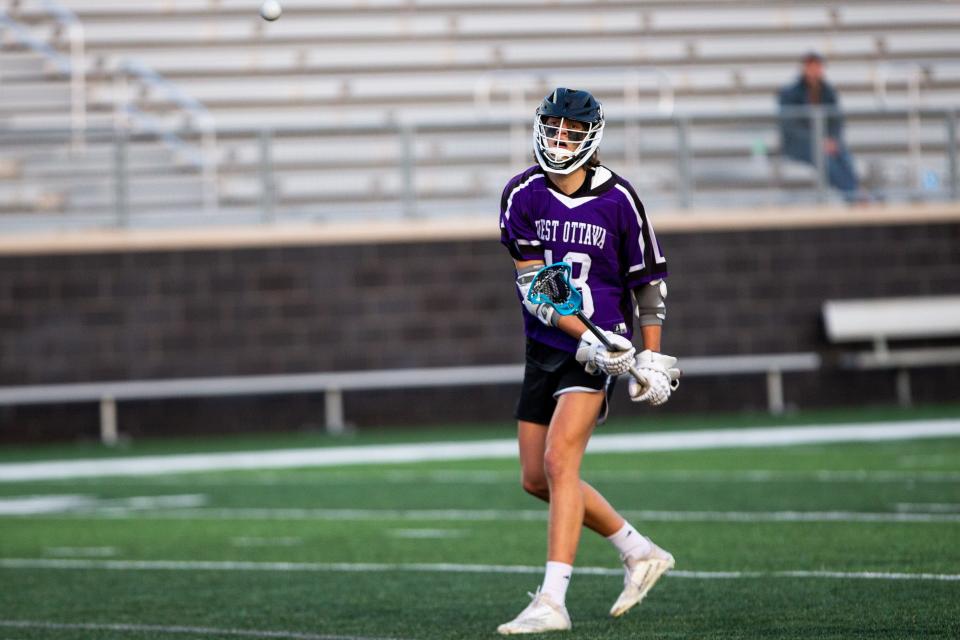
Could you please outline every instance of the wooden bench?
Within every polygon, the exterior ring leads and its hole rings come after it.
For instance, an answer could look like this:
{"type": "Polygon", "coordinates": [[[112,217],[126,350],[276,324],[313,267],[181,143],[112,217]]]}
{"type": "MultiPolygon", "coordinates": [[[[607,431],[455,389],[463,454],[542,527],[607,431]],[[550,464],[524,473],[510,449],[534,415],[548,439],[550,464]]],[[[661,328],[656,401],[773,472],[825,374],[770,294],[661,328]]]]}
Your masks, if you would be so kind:
{"type": "MultiPolygon", "coordinates": [[[[346,429],[343,404],[343,392],[364,390],[517,384],[522,380],[523,366],[519,364],[424,368],[345,372],[292,374],[81,383],[0,387],[0,405],[60,404],[74,402],[98,402],[100,406],[100,434],[103,444],[112,445],[118,441],[117,401],[152,399],[300,393],[323,393],[325,400],[325,425],[329,434],[342,434],[346,429]]],[[[782,353],[706,357],[681,359],[685,377],[724,375],[766,375],[768,409],[774,414],[785,411],[782,372],[811,371],[820,368],[820,357],[814,353],[782,353]]]]}
{"type": "Polygon", "coordinates": [[[960,365],[960,346],[910,347],[901,341],[947,338],[960,338],[960,295],[838,300],[827,300],[823,306],[823,317],[827,336],[831,343],[869,342],[872,349],[844,353],[839,360],[841,367],[859,370],[896,369],[896,390],[899,403],[903,406],[910,406],[912,402],[909,373],[910,368],[960,365]],[[897,341],[897,345],[891,346],[891,341],[897,341]]]}

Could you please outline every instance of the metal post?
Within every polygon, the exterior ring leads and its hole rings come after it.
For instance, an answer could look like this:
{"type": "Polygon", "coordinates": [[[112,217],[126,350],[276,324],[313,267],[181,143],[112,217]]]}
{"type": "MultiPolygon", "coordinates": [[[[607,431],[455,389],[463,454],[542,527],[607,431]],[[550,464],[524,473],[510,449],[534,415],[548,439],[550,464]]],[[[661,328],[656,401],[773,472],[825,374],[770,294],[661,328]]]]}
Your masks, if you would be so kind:
{"type": "Polygon", "coordinates": [[[325,393],[325,425],[327,433],[331,435],[341,435],[345,433],[346,429],[344,418],[342,391],[337,388],[328,388],[325,393]]]}
{"type": "Polygon", "coordinates": [[[267,128],[262,128],[259,133],[259,165],[261,218],[264,223],[273,222],[275,218],[274,204],[275,200],[275,191],[272,154],[272,132],[267,128]]]}
{"type": "Polygon", "coordinates": [[[510,88],[510,95],[511,107],[510,114],[512,122],[510,132],[511,166],[522,166],[529,157],[530,151],[529,126],[526,119],[519,119],[519,114],[525,113],[525,88],[523,82],[515,82],[510,88]]]}
{"type": "Polygon", "coordinates": [[[661,114],[669,116],[673,114],[675,106],[675,95],[670,76],[660,69],[655,69],[658,78],[659,86],[658,109],[661,114]]]}
{"type": "Polygon", "coordinates": [[[784,413],[785,409],[782,376],[782,372],[778,370],[771,370],[767,372],[766,380],[767,384],[768,410],[771,414],[780,415],[784,413]]]}
{"type": "Polygon", "coordinates": [[[816,175],[817,202],[822,204],[827,202],[828,198],[826,167],[826,157],[824,151],[824,143],[826,130],[825,121],[825,113],[823,107],[810,107],[809,112],[811,120],[811,130],[813,134],[811,138],[812,153],[816,175]]]}
{"type": "Polygon", "coordinates": [[[691,167],[692,161],[689,143],[690,123],[688,118],[680,117],[675,120],[677,131],[677,140],[678,204],[681,209],[690,209],[694,186],[691,167]]]}
{"type": "Polygon", "coordinates": [[[216,131],[211,119],[204,118],[205,122],[201,123],[202,130],[201,137],[201,159],[203,206],[205,214],[216,213],[219,207],[218,159],[216,131]]]}
{"type": "Polygon", "coordinates": [[[400,126],[399,139],[401,147],[401,178],[402,182],[401,203],[402,214],[406,217],[415,217],[417,208],[414,168],[415,156],[415,151],[413,146],[415,142],[415,132],[412,124],[404,124],[400,126]]]}
{"type": "Polygon", "coordinates": [[[896,390],[899,406],[909,409],[912,405],[912,396],[909,372],[907,369],[899,369],[896,374],[896,390]]]}
{"type": "Polygon", "coordinates": [[[74,22],[68,25],[68,34],[71,56],[70,77],[72,142],[71,144],[73,153],[81,153],[85,150],[86,140],[87,115],[86,110],[86,71],[85,38],[83,27],[79,22],[74,22]]]}
{"type": "Polygon", "coordinates": [[[911,173],[912,181],[912,187],[919,192],[923,187],[922,164],[922,150],[920,138],[921,132],[921,120],[919,110],[921,106],[920,93],[920,79],[921,72],[919,66],[915,66],[908,78],[908,110],[907,114],[908,134],[908,147],[912,169],[911,173]]]}
{"type": "Polygon", "coordinates": [[[624,165],[629,175],[639,174],[640,160],[640,134],[638,121],[640,110],[640,80],[638,74],[629,74],[624,84],[624,103],[626,116],[624,123],[624,165]]]}
{"type": "Polygon", "coordinates": [[[129,202],[128,147],[128,133],[125,129],[119,128],[114,130],[114,203],[115,219],[117,227],[124,227],[129,225],[129,202]]]}
{"type": "Polygon", "coordinates": [[[947,159],[948,173],[947,180],[949,187],[949,192],[951,200],[957,200],[960,196],[960,176],[958,176],[958,152],[957,129],[957,114],[955,110],[950,110],[947,114],[946,118],[947,138],[947,159]]]}
{"type": "Polygon", "coordinates": [[[109,446],[115,446],[118,441],[117,412],[115,399],[109,396],[106,396],[101,399],[100,406],[100,435],[102,444],[109,446]]]}

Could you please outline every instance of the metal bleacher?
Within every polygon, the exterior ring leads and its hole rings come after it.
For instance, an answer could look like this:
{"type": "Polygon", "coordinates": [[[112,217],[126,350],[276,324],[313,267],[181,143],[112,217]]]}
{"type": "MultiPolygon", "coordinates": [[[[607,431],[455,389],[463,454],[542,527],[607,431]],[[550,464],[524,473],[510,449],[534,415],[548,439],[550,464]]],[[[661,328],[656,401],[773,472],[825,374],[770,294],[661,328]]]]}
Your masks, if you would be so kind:
{"type": "MultiPolygon", "coordinates": [[[[351,2],[285,2],[285,16],[275,23],[263,22],[248,0],[110,2],[106,0],[7,0],[6,16],[67,60],[72,50],[59,6],[83,25],[84,120],[91,133],[82,152],[65,143],[73,124],[70,77],[27,43],[9,34],[0,42],[0,176],[22,187],[0,191],[0,212],[102,215],[120,225],[187,209],[248,217],[374,215],[477,213],[491,209],[506,178],[528,162],[529,117],[538,98],[555,85],[586,86],[603,99],[612,124],[604,143],[604,158],[636,183],[650,204],[682,208],[733,203],[766,205],[823,199],[808,168],[774,160],[778,143],[773,110],[775,90],[794,76],[799,55],[812,47],[829,56],[828,77],[838,85],[849,116],[848,141],[867,179],[889,198],[940,199],[952,196],[946,119],[960,99],[960,5],[926,0],[905,5],[891,0],[772,2],[729,0],[720,3],[606,0],[483,2],[474,0],[351,2]],[[198,123],[197,104],[210,121],[198,123]],[[123,129],[122,146],[112,132],[123,129]]],[[[42,218],[35,215],[19,221],[26,226],[42,218]]]]}
{"type": "MultiPolygon", "coordinates": [[[[536,102],[554,86],[587,87],[603,100],[609,120],[601,157],[634,183],[652,210],[764,206],[826,201],[828,195],[809,168],[779,159],[775,92],[796,75],[799,55],[814,48],[829,56],[828,77],[839,87],[848,116],[847,139],[867,181],[888,199],[931,200],[958,199],[956,109],[960,96],[960,4],[928,0],[789,1],[783,0],[378,0],[284,1],[285,16],[274,24],[258,19],[255,0],[0,0],[0,230],[48,228],[256,223],[298,219],[400,219],[435,216],[491,216],[507,178],[530,163],[530,123],[536,102]]],[[[517,364],[436,369],[342,372],[197,379],[98,381],[1,389],[0,405],[98,402],[104,442],[118,441],[117,402],[143,399],[314,391],[326,394],[326,427],[336,434],[346,428],[342,394],[362,389],[517,383],[517,364]]],[[[784,412],[784,373],[817,371],[822,363],[815,352],[685,358],[685,375],[763,375],[770,412],[784,412]]]]}

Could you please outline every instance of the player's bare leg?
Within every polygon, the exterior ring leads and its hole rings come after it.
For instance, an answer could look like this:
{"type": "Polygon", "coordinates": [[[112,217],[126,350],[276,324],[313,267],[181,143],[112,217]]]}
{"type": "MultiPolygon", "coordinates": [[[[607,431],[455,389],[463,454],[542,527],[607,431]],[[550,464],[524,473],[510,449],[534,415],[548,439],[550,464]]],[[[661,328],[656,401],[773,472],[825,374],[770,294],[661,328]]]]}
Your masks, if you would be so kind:
{"type": "MultiPolygon", "coordinates": [[[[518,425],[518,436],[522,474],[522,486],[526,492],[546,502],[550,502],[550,488],[544,468],[544,456],[546,449],[547,426],[521,420],[518,425]]],[[[584,526],[606,537],[613,535],[623,527],[625,521],[599,492],[587,482],[581,480],[580,485],[584,503],[584,526]]]]}
{"type": "MultiPolygon", "coordinates": [[[[599,492],[582,479],[580,485],[584,502],[584,525],[608,539],[620,552],[625,571],[624,588],[609,613],[615,617],[619,617],[640,603],[659,578],[674,566],[673,556],[637,532],[630,524],[625,521],[599,492]]],[[[525,491],[546,502],[550,502],[550,490],[543,464],[546,449],[547,429],[545,425],[521,421],[518,425],[518,436],[522,474],[522,484],[525,491]]]]}
{"type": "Polygon", "coordinates": [[[584,519],[585,501],[581,486],[580,469],[584,452],[595,425],[604,397],[603,393],[572,392],[560,395],[547,435],[543,463],[550,490],[548,538],[548,560],[573,565],[584,519]]]}
{"type": "MultiPolygon", "coordinates": [[[[547,568],[542,586],[534,596],[534,601],[513,620],[498,627],[498,632],[504,635],[534,633],[570,629],[571,625],[565,606],[565,596],[584,520],[585,504],[579,473],[582,457],[604,398],[603,393],[574,392],[561,395],[542,444],[534,437],[527,443],[521,442],[521,449],[525,443],[543,451],[540,464],[547,481],[549,499],[548,552],[547,568]]],[[[528,446],[526,460],[530,459],[530,450],[528,446]]]]}

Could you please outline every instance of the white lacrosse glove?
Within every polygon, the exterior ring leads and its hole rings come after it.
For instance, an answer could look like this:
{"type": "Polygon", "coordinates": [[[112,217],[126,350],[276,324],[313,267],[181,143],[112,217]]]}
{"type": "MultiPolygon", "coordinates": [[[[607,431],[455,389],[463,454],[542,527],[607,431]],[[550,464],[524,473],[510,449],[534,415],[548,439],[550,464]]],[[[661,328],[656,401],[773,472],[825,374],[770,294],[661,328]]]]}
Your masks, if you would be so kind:
{"type": "Polygon", "coordinates": [[[628,371],[636,352],[630,341],[620,335],[607,331],[602,332],[616,350],[609,351],[592,331],[588,330],[581,335],[576,354],[576,360],[582,364],[587,372],[591,374],[598,374],[598,372],[613,376],[620,376],[628,371]]]}
{"type": "Polygon", "coordinates": [[[529,300],[528,296],[530,288],[536,273],[540,269],[536,268],[517,275],[516,283],[522,299],[522,304],[527,311],[545,325],[556,327],[558,324],[560,316],[550,304],[540,303],[535,303],[529,300]]]}
{"type": "Polygon", "coordinates": [[[636,356],[635,367],[647,384],[644,384],[631,376],[628,387],[629,396],[633,402],[648,402],[653,406],[659,406],[667,402],[672,392],[676,390],[679,385],[681,371],[677,366],[677,358],[648,350],[644,350],[636,356]]]}

